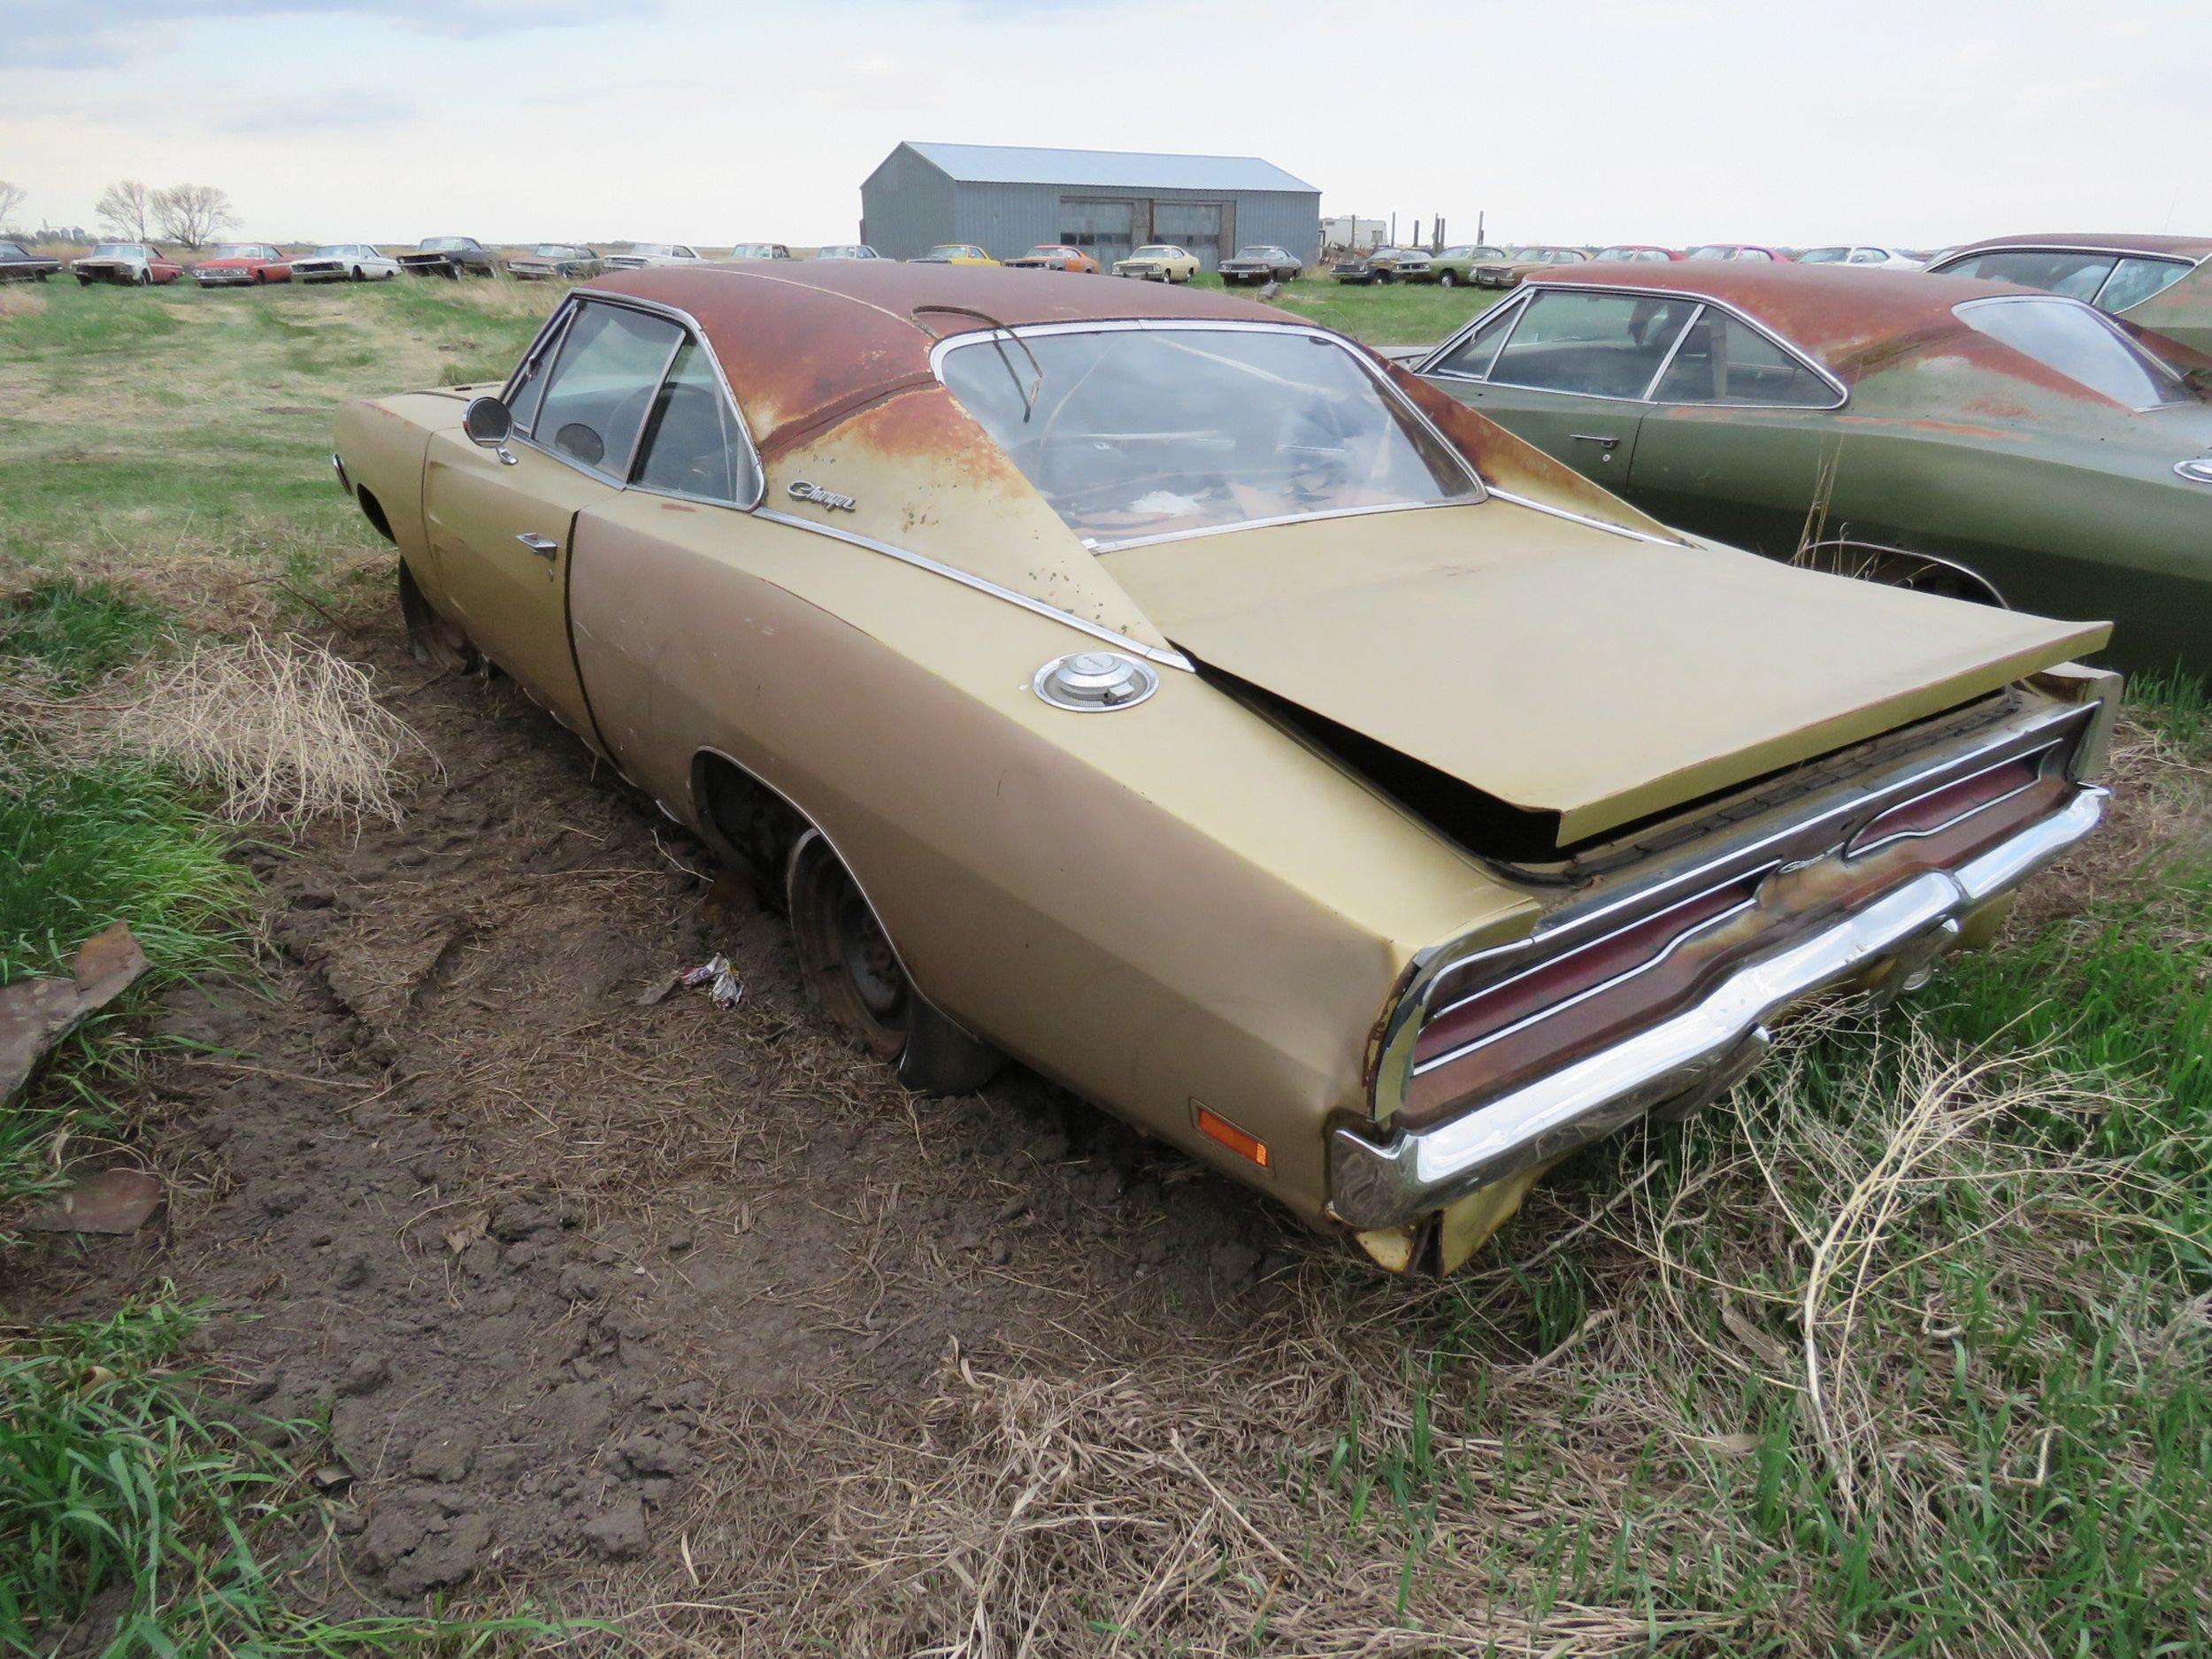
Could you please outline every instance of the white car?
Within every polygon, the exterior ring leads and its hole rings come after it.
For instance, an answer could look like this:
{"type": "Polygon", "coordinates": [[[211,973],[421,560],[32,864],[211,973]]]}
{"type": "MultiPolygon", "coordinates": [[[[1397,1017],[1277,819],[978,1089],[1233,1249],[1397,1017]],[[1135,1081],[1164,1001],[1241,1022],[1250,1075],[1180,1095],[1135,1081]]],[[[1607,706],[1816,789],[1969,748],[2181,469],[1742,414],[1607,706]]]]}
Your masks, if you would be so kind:
{"type": "Polygon", "coordinates": [[[1924,268],[1924,261],[1902,250],[1876,245],[1856,244],[1830,246],[1809,249],[1797,255],[1797,263],[1816,265],[1847,265],[1857,267],[1918,270],[1924,268]]]}
{"type": "Polygon", "coordinates": [[[342,280],[383,280],[396,277],[400,268],[396,260],[383,256],[378,249],[367,244],[329,244],[316,247],[311,253],[293,258],[291,265],[295,280],[303,282],[342,280]]]}
{"type": "Polygon", "coordinates": [[[681,244],[634,242],[604,257],[603,263],[608,269],[633,269],[704,263],[703,257],[692,247],[681,244]]]}

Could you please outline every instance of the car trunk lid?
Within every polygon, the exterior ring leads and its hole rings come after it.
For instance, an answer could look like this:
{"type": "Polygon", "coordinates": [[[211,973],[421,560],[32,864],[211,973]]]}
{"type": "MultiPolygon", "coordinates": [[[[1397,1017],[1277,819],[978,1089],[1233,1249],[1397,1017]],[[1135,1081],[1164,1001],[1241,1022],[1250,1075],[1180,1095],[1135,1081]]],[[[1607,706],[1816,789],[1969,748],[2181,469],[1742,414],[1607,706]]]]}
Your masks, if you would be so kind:
{"type": "Polygon", "coordinates": [[[1495,498],[1487,503],[1270,526],[1104,553],[1102,562],[1168,638],[1202,665],[1542,821],[1553,845],[1563,848],[1958,706],[2033,672],[2100,648],[2108,625],[2065,623],[1797,570],[1734,550],[1623,534],[1495,498]]]}

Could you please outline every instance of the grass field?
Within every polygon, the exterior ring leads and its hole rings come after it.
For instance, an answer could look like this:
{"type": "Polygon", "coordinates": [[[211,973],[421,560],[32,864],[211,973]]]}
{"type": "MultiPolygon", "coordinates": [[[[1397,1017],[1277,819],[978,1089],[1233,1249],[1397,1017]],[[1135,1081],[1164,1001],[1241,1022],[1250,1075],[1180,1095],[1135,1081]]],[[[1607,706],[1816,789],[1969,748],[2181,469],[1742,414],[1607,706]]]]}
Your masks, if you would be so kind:
{"type": "MultiPolygon", "coordinates": [[[[1449,1283],[1382,1286],[1354,1260],[1316,1254],[1291,1312],[1222,1335],[1202,1358],[1117,1377],[977,1382],[979,1404],[919,1464],[905,1448],[839,1473],[856,1507],[810,1544],[810,1585],[918,1560],[911,1593],[969,1605],[1006,1653],[1041,1629],[1040,1652],[2186,1655],[2212,1637],[2212,723],[2197,692],[2144,691],[2122,729],[2119,823],[2101,850],[2044,884],[1997,951],[1955,963],[1912,1010],[1808,1021],[1728,1108],[1570,1164],[1525,1220],[1449,1283]],[[1172,1447],[1223,1501],[1167,1478],[1172,1447]],[[956,1551],[931,1530],[981,1517],[956,1551]],[[992,1599],[959,1590],[987,1557],[992,1599]]],[[[54,971],[81,937],[122,915],[173,982],[250,953],[255,899],[219,800],[153,759],[55,749],[52,732],[191,643],[382,613],[393,565],[329,479],[329,419],[347,396],[503,375],[557,290],[403,281],[373,288],[236,293],[99,288],[0,293],[0,978],[54,971]]],[[[107,1323],[0,1334],[0,1647],[35,1653],[104,1594],[135,1620],[111,1652],[320,1652],[539,1640],[531,1623],[455,1629],[417,1619],[326,1626],[288,1609],[268,1550],[314,1508],[291,1463],[212,1415],[183,1344],[192,1317],[166,1300],[118,1309],[107,1323]]],[[[112,1079],[132,1064],[128,1010],[79,1042],[0,1134],[0,1240],[19,1199],[50,1184],[56,1133],[135,1133],[112,1079]]],[[[1305,284],[1285,305],[1381,344],[1440,338],[1482,303],[1465,292],[1305,284]]],[[[793,1643],[822,1639],[803,1595],[778,1595],[793,1643]]]]}

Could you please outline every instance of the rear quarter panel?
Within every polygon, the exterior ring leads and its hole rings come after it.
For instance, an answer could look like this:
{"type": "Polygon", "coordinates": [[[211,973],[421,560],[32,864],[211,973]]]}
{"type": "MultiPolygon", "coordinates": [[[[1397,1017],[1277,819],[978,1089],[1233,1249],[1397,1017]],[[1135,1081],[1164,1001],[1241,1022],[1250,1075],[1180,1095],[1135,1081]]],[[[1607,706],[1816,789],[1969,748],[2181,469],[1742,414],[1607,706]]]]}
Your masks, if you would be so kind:
{"type": "Polygon", "coordinates": [[[1128,710],[1085,715],[1050,708],[1029,689],[1040,664],[1097,642],[1060,624],[871,550],[740,512],[631,493],[584,516],[571,582],[576,648],[603,733],[627,769],[674,810],[696,820],[690,772],[701,749],[721,749],[798,805],[843,855],[930,1000],[1040,1071],[1205,1159],[1251,1173],[1191,1126],[1198,1099],[1270,1143],[1276,1194],[1310,1217],[1324,1202],[1323,1128],[1332,1111],[1363,1111],[1365,1044],[1399,971],[1415,949],[1476,926],[1517,937],[1536,911],[1396,810],[1189,673],[1165,667],[1156,695],[1128,710]]]}

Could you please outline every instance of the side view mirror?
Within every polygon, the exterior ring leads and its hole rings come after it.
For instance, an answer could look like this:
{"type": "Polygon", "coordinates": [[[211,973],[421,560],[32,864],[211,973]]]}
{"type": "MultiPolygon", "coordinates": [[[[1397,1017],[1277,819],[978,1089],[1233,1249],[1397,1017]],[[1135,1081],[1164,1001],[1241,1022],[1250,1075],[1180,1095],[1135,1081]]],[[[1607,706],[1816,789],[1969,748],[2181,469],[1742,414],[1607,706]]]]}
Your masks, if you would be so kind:
{"type": "Polygon", "coordinates": [[[468,437],[476,444],[488,449],[504,446],[512,434],[512,416],[507,406],[495,396],[479,396],[471,400],[465,411],[463,426],[468,437]]]}

